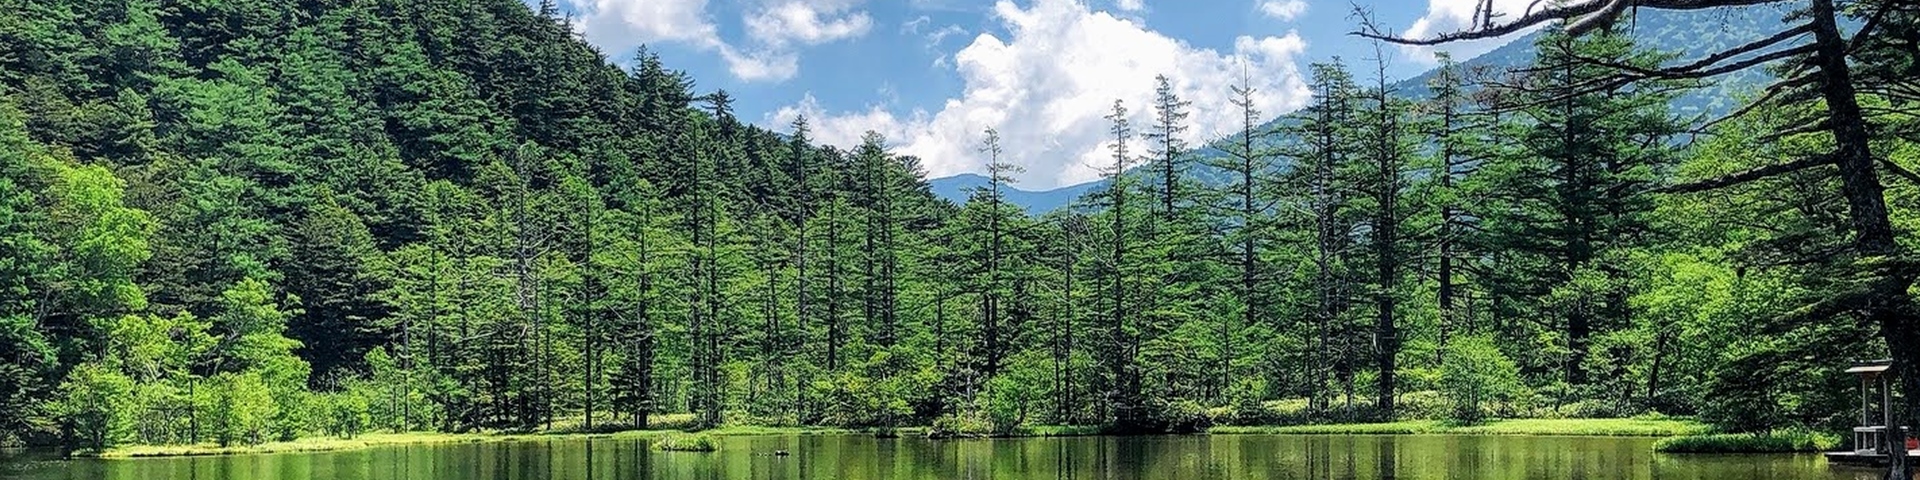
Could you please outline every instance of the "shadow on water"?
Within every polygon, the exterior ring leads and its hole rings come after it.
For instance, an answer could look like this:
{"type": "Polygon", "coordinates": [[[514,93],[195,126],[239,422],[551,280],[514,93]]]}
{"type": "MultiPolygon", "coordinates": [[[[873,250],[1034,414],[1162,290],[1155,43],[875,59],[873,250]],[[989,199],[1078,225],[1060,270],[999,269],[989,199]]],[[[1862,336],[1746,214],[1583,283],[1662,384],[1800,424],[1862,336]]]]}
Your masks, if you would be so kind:
{"type": "Polygon", "coordinates": [[[1234,436],[1093,437],[935,441],[920,439],[885,439],[851,436],[724,437],[717,453],[657,452],[643,440],[564,440],[393,447],[346,452],[126,460],[61,460],[53,452],[0,451],[0,477],[27,480],[335,480],[443,479],[448,480],[733,480],[737,479],[814,480],[1052,479],[1073,480],[1214,480],[1256,478],[1283,480],[1524,480],[1879,480],[1876,470],[1831,466],[1819,455],[1664,455],[1651,452],[1651,439],[1571,437],[1378,436],[1234,436]]]}

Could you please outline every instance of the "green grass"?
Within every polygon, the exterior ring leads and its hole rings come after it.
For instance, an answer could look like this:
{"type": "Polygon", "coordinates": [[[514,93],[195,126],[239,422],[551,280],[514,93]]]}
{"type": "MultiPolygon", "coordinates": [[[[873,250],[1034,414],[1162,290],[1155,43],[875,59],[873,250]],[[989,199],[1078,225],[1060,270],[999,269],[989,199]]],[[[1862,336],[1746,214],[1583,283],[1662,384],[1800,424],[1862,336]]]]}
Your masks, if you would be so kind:
{"type": "Polygon", "coordinates": [[[860,431],[847,429],[822,427],[780,427],[741,425],[732,425],[703,431],[700,433],[716,436],[751,436],[774,435],[836,435],[860,433],[860,431]]]}
{"type": "Polygon", "coordinates": [[[1385,423],[1341,424],[1281,426],[1226,426],[1210,428],[1207,432],[1215,434],[1379,434],[1400,435],[1423,434],[1567,436],[1629,436],[1662,437],[1704,434],[1709,427],[1692,421],[1673,419],[1517,419],[1495,421],[1484,424],[1467,426],[1454,426],[1435,421],[1408,421],[1385,423]]]}
{"type": "MultiPolygon", "coordinates": [[[[1810,451],[1826,449],[1838,439],[1800,434],[1803,438],[1782,434],[1743,439],[1738,436],[1706,435],[1707,427],[1691,420],[1659,418],[1631,419],[1529,419],[1496,421],[1476,426],[1455,426],[1435,421],[1408,421],[1388,423],[1277,426],[1220,426],[1207,430],[1214,434],[1393,434],[1640,436],[1683,437],[1660,449],[1669,452],[1713,452],[1810,451]]],[[[597,421],[594,429],[585,429],[583,422],[557,421],[552,431],[525,433],[390,433],[368,434],[349,439],[330,437],[310,437],[288,442],[275,442],[258,445],[221,447],[213,444],[117,447],[103,452],[82,452],[78,455],[114,458],[224,455],[337,451],[396,445],[419,445],[583,438],[657,439],[670,446],[684,441],[712,443],[712,437],[766,435],[833,435],[862,433],[857,430],[811,427],[728,426],[691,435],[671,430],[624,430],[597,421]]],[[[1105,430],[1099,425],[1039,425],[1019,428],[1005,437],[1055,437],[1101,435],[1105,430]]],[[[899,437],[925,437],[926,427],[902,427],[891,431],[899,437]]],[[[656,417],[653,427],[676,424],[686,419],[656,417]]]]}
{"type": "Polygon", "coordinates": [[[367,434],[348,439],[333,437],[310,437],[284,442],[273,442],[256,445],[232,445],[224,447],[211,443],[188,445],[146,445],[117,447],[101,452],[81,452],[80,455],[108,458],[165,457],[341,451],[391,445],[420,445],[488,442],[522,440],[535,437],[535,435],[481,434],[464,434],[415,432],[411,433],[367,434]]]}
{"type": "Polygon", "coordinates": [[[343,451],[395,445],[423,445],[587,438],[633,439],[658,437],[677,433],[665,430],[629,430],[619,431],[603,430],[597,425],[593,432],[569,431],[558,430],[528,433],[479,432],[475,433],[449,433],[421,432],[364,434],[348,439],[329,436],[306,437],[287,442],[272,442],[256,445],[233,445],[222,447],[213,443],[186,445],[137,445],[117,447],[101,452],[75,452],[76,456],[108,458],[172,457],[343,451]]]}
{"type": "Polygon", "coordinates": [[[1666,453],[1796,453],[1828,451],[1837,448],[1842,440],[1837,436],[1825,433],[1801,431],[1781,431],[1765,434],[1708,434],[1681,436],[1661,439],[1653,445],[1656,451],[1666,453]]]}
{"type": "Polygon", "coordinates": [[[712,435],[696,433],[697,434],[670,434],[656,440],[651,444],[655,450],[685,452],[712,452],[718,450],[718,445],[712,435]]]}
{"type": "Polygon", "coordinates": [[[1441,433],[1446,427],[1435,421],[1405,421],[1388,423],[1336,424],[1279,426],[1219,426],[1208,429],[1209,434],[1304,434],[1311,435],[1334,434],[1381,434],[1396,435],[1441,433]]]}
{"type": "Polygon", "coordinates": [[[1521,419],[1497,421],[1482,425],[1451,428],[1445,433],[1499,435],[1560,435],[1585,436],[1666,437],[1703,434],[1709,432],[1709,426],[1692,421],[1671,419],[1521,419]]]}

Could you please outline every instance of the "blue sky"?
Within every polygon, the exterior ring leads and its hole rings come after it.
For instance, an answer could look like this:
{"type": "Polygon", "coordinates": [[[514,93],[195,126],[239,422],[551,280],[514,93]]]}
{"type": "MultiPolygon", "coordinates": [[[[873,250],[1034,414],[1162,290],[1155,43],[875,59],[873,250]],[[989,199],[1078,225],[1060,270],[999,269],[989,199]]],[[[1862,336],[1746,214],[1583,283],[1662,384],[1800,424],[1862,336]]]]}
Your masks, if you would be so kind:
{"type": "MultiPolygon", "coordinates": [[[[1154,75],[1167,74],[1183,97],[1193,102],[1193,141],[1235,130],[1238,116],[1227,102],[1230,86],[1245,81],[1257,88],[1256,102],[1267,118],[1296,109],[1308,99],[1302,74],[1308,64],[1342,56],[1352,64],[1375,57],[1372,44],[1350,36],[1352,0],[561,0],[582,36],[621,62],[642,44],[660,53],[670,67],[691,72],[701,90],[726,89],[736,98],[740,117],[782,132],[796,115],[809,117],[819,142],[850,147],[866,130],[880,131],[897,152],[920,156],[933,177],[980,171],[985,162],[975,150],[983,128],[998,128],[1011,161],[1027,169],[1020,177],[1024,189],[1047,189],[1092,180],[1095,162],[1106,155],[1106,117],[1116,99],[1125,101],[1137,126],[1147,124],[1154,75]]],[[[1469,16],[1474,0],[1357,0],[1374,11],[1383,25],[1415,32],[1444,31],[1469,16]]],[[[1389,47],[1392,80],[1415,75],[1432,67],[1429,51],[1389,47]]],[[[1473,56],[1494,44],[1455,46],[1457,56],[1473,56]]],[[[1503,7],[1522,8],[1527,0],[1495,0],[1503,7]]]]}

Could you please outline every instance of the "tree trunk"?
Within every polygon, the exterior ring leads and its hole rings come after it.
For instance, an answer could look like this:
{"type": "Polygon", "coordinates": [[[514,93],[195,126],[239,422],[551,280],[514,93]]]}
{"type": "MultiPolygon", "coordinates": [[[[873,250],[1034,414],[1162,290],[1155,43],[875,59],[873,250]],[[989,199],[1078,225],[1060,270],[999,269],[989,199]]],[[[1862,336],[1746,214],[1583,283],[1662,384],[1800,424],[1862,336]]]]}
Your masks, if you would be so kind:
{"type": "MultiPolygon", "coordinates": [[[[1895,239],[1884,197],[1884,187],[1879,181],[1866,124],[1857,100],[1846,55],[1849,44],[1837,27],[1837,12],[1833,0],[1813,0],[1810,12],[1817,52],[1815,56],[1822,79],[1819,91],[1827,104],[1828,118],[1835,139],[1842,192],[1849,206],[1848,214],[1855,234],[1855,247],[1863,260],[1897,256],[1902,252],[1895,239]]],[[[1914,280],[1913,274],[1903,270],[1884,275],[1870,284],[1864,304],[1867,319],[1877,324],[1893,358],[1892,374],[1897,376],[1905,411],[1886,430],[1886,441],[1892,445],[1887,478],[1891,480],[1912,479],[1913,471],[1904,447],[1906,435],[1901,424],[1913,424],[1920,419],[1920,337],[1920,322],[1916,321],[1908,291],[1914,280]]]]}

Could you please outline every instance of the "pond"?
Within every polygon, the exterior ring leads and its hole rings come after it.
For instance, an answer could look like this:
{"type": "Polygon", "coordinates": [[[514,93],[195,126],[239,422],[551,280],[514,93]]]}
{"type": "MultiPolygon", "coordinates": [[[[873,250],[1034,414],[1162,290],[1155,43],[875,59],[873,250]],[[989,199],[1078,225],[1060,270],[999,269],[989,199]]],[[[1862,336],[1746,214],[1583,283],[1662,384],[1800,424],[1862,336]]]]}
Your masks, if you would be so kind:
{"type": "Polygon", "coordinates": [[[1301,436],[1249,435],[1043,438],[979,440],[882,439],[859,435],[722,437],[717,453],[654,452],[644,440],[564,440],[375,448],[346,452],[120,460],[53,460],[41,454],[17,452],[0,457],[0,478],[31,480],[397,480],[402,479],[511,480],[791,479],[798,480],[937,479],[1144,479],[1191,480],[1236,479],[1310,479],[1397,480],[1486,479],[1599,480],[1879,479],[1874,470],[1829,465],[1820,455],[1668,455],[1651,452],[1651,438],[1470,436],[1377,436],[1355,435],[1301,436]]]}

